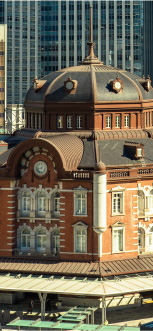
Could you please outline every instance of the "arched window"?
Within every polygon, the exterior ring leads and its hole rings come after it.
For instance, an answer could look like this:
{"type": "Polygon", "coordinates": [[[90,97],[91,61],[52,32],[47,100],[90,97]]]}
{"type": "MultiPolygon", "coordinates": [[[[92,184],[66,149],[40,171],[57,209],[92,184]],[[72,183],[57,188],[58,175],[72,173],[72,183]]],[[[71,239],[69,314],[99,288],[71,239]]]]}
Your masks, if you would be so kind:
{"type": "Polygon", "coordinates": [[[141,253],[145,252],[145,233],[144,229],[140,228],[138,230],[138,252],[141,253]]]}
{"type": "Polygon", "coordinates": [[[38,191],[37,198],[37,212],[38,216],[43,216],[46,210],[46,196],[45,192],[41,191],[39,193],[38,191]]]}
{"type": "Polygon", "coordinates": [[[150,212],[153,212],[153,190],[151,190],[149,195],[148,202],[148,207],[150,210],[150,212]]]}
{"type": "Polygon", "coordinates": [[[151,227],[149,231],[149,233],[146,239],[147,243],[146,242],[147,246],[147,251],[149,252],[153,252],[153,227],[151,227]]]}
{"type": "Polygon", "coordinates": [[[22,230],[21,235],[21,248],[24,249],[29,249],[30,247],[30,230],[26,228],[22,230]]]}
{"type": "Polygon", "coordinates": [[[54,198],[54,213],[55,215],[59,215],[60,207],[60,195],[57,191],[57,193],[55,193],[54,198]]]}
{"type": "Polygon", "coordinates": [[[30,192],[24,191],[22,194],[22,213],[27,214],[30,212],[30,192]]]}
{"type": "Polygon", "coordinates": [[[58,229],[54,231],[52,235],[52,245],[53,253],[55,253],[59,252],[60,240],[60,234],[58,229]]]}
{"type": "Polygon", "coordinates": [[[37,233],[36,244],[36,248],[38,252],[44,252],[46,249],[46,231],[42,229],[40,230],[38,230],[37,233]]]}
{"type": "Polygon", "coordinates": [[[144,192],[141,190],[139,190],[138,193],[138,213],[139,215],[143,215],[144,213],[145,203],[145,199],[144,192]]]}

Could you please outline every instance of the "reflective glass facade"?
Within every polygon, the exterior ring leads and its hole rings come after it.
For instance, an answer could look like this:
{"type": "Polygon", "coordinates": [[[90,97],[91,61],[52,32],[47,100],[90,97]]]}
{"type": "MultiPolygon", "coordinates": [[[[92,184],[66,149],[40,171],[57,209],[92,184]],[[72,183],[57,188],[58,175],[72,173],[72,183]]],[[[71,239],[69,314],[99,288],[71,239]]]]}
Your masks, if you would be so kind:
{"type": "Polygon", "coordinates": [[[7,104],[23,104],[25,97],[27,91],[31,84],[35,76],[40,76],[40,67],[41,63],[40,58],[40,24],[41,20],[40,9],[40,2],[30,1],[5,1],[4,4],[5,18],[5,22],[7,25],[7,104]]]}
{"type": "Polygon", "coordinates": [[[7,46],[8,50],[7,65],[7,83],[8,87],[7,92],[7,100],[8,104],[20,104],[24,102],[25,95],[35,76],[41,77],[52,71],[58,70],[64,67],[76,65],[85,58],[88,52],[87,40],[89,40],[90,26],[90,4],[93,8],[93,39],[95,43],[95,53],[105,64],[114,66],[128,70],[142,76],[143,72],[143,10],[144,2],[139,0],[127,1],[99,1],[56,1],[17,1],[11,1],[0,1],[0,21],[4,21],[8,26],[7,37],[7,46]]]}
{"type": "Polygon", "coordinates": [[[93,39],[95,43],[95,53],[105,64],[115,66],[135,73],[142,76],[143,65],[142,61],[143,57],[142,55],[143,33],[143,22],[142,18],[143,8],[143,2],[138,0],[136,1],[131,1],[41,1],[41,29],[42,33],[41,40],[41,71],[42,77],[45,73],[65,67],[76,65],[84,58],[88,51],[87,41],[89,40],[90,26],[90,4],[93,8],[93,39]]]}

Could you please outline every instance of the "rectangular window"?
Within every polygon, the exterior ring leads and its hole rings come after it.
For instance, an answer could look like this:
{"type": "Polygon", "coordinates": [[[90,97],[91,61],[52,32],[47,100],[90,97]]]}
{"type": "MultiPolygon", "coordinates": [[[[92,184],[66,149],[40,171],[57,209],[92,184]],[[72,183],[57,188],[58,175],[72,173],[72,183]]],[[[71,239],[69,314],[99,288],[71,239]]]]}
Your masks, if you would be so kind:
{"type": "Polygon", "coordinates": [[[57,116],[57,128],[63,128],[63,116],[57,116]]]}
{"type": "Polygon", "coordinates": [[[111,116],[106,116],[106,128],[111,128],[111,116]]]}
{"type": "Polygon", "coordinates": [[[30,211],[30,197],[22,197],[22,211],[26,212],[30,211]]]}
{"type": "Polygon", "coordinates": [[[115,126],[116,128],[120,128],[120,115],[116,115],[118,116],[115,116],[115,126]]]}
{"type": "Polygon", "coordinates": [[[125,127],[129,127],[129,115],[125,115],[124,118],[124,125],[125,127]]]}
{"type": "Polygon", "coordinates": [[[39,197],[38,200],[38,212],[44,212],[46,209],[46,198],[44,197],[39,197]]]}
{"type": "Polygon", "coordinates": [[[138,191],[138,215],[141,216],[144,214],[145,202],[145,197],[143,191],[139,190],[141,191],[138,191]]]}
{"type": "Polygon", "coordinates": [[[113,245],[113,252],[122,252],[124,249],[124,228],[120,228],[121,227],[117,228],[113,228],[113,233],[112,231],[113,235],[112,241],[113,245]]]}
{"type": "Polygon", "coordinates": [[[75,214],[78,215],[86,215],[87,213],[87,197],[86,193],[77,193],[75,196],[75,214]]]}
{"type": "Polygon", "coordinates": [[[67,116],[67,127],[68,129],[72,128],[72,116],[67,116]]]}
{"type": "Polygon", "coordinates": [[[82,116],[77,116],[77,129],[82,129],[82,116]]]}
{"type": "Polygon", "coordinates": [[[122,214],[123,212],[123,192],[115,192],[117,193],[113,193],[112,202],[112,206],[113,214],[122,214]]]}
{"type": "Polygon", "coordinates": [[[60,195],[57,193],[54,198],[54,210],[55,214],[59,213],[60,209],[60,195]]]}
{"type": "Polygon", "coordinates": [[[33,113],[31,113],[30,120],[30,127],[33,128],[33,113]]]}
{"type": "Polygon", "coordinates": [[[142,157],[143,156],[143,152],[142,148],[137,148],[137,157],[142,157]]]}
{"type": "Polygon", "coordinates": [[[86,234],[86,230],[76,229],[76,244],[75,251],[78,252],[82,253],[86,252],[86,239],[87,241],[86,234]]]}

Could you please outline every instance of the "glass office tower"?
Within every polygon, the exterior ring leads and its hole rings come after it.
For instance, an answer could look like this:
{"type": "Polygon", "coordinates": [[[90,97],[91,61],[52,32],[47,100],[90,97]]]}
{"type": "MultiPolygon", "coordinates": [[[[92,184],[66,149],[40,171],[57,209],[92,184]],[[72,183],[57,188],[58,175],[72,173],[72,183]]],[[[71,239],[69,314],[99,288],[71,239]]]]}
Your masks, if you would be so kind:
{"type": "Polygon", "coordinates": [[[144,75],[146,76],[149,74],[151,78],[151,79],[153,83],[153,1],[145,1],[143,6],[144,6],[143,12],[144,16],[144,75]]]}
{"type": "Polygon", "coordinates": [[[142,17],[143,3],[140,1],[131,1],[41,1],[41,76],[45,73],[65,67],[76,65],[84,58],[88,51],[87,42],[89,38],[90,5],[93,7],[93,37],[95,44],[95,53],[105,64],[114,66],[128,70],[142,76],[143,62],[142,64],[143,24],[142,17]]]}
{"type": "Polygon", "coordinates": [[[23,104],[27,90],[28,90],[35,76],[41,77],[53,71],[66,67],[76,65],[83,59],[88,52],[87,42],[89,38],[90,4],[93,8],[93,39],[95,43],[95,53],[101,61],[105,64],[114,66],[128,70],[142,76],[143,72],[143,20],[143,2],[138,0],[114,1],[68,1],[59,0],[53,1],[20,1],[18,0],[14,1],[6,0],[0,2],[0,20],[7,25],[7,104],[23,104]]]}
{"type": "Polygon", "coordinates": [[[23,104],[26,93],[31,84],[34,77],[36,76],[40,76],[40,67],[41,63],[40,58],[40,42],[41,20],[40,1],[4,1],[4,21],[7,25],[7,104],[23,104]]]}

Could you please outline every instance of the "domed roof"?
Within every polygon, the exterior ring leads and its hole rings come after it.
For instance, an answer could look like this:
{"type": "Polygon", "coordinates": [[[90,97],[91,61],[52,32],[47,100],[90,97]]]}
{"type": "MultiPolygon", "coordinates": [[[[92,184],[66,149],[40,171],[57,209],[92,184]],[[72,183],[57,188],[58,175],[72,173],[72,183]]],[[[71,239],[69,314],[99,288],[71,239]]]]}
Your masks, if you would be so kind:
{"type": "Polygon", "coordinates": [[[89,64],[85,63],[85,64],[77,66],[67,68],[51,73],[40,80],[37,81],[39,82],[43,81],[44,83],[42,87],[36,91],[31,87],[28,92],[26,98],[26,102],[34,102],[34,101],[46,103],[65,103],[69,102],[73,103],[78,102],[94,103],[113,102],[124,102],[148,100],[153,99],[153,89],[151,88],[147,91],[145,88],[145,83],[147,83],[147,80],[129,72],[110,66],[103,65],[102,63],[96,64],[89,64]],[[64,83],[69,79],[77,82],[77,86],[74,93],[68,93],[66,90],[65,92],[64,83]],[[117,80],[117,76],[123,83],[123,87],[121,92],[117,93],[112,87],[112,83],[117,80]]]}
{"type": "Polygon", "coordinates": [[[141,102],[153,99],[153,90],[151,86],[151,82],[149,77],[146,79],[121,69],[105,65],[95,56],[93,48],[94,44],[92,40],[92,8],[90,11],[90,40],[88,43],[89,49],[89,53],[81,64],[81,65],[62,69],[56,72],[53,72],[39,80],[35,79],[33,82],[33,87],[30,88],[26,96],[25,103],[37,102],[44,103],[43,110],[48,103],[51,107],[51,104],[76,103],[98,104],[107,103],[141,102]]]}

